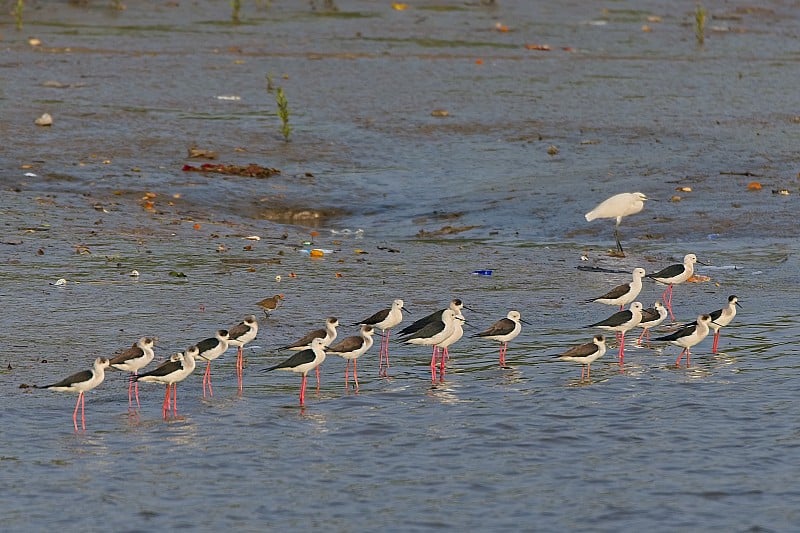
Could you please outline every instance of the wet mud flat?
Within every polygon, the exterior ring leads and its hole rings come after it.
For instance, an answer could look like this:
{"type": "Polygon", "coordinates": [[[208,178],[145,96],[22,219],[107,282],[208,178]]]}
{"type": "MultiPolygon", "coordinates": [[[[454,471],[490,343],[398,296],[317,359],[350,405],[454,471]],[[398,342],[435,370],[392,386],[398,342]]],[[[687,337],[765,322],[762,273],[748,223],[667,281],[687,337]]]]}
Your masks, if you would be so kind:
{"type": "MultiPolygon", "coordinates": [[[[192,7],[146,2],[117,12],[105,4],[30,3],[21,32],[8,28],[2,34],[7,48],[4,135],[9,144],[3,160],[9,187],[94,193],[125,191],[176,194],[205,211],[294,222],[294,212],[315,211],[353,216],[353,222],[402,237],[437,228],[413,222],[440,213],[463,213],[460,226],[475,227],[471,237],[509,228],[533,239],[581,238],[581,216],[607,191],[647,189],[649,195],[667,201],[683,186],[682,204],[660,204],[638,237],[685,239],[712,233],[771,234],[770,226],[790,223],[794,197],[773,198],[772,191],[796,193],[797,176],[793,155],[800,126],[792,73],[796,60],[786,45],[786,29],[798,14],[780,5],[762,7],[710,5],[707,43],[698,48],[692,31],[693,11],[676,6],[575,6],[557,9],[497,3],[426,3],[403,11],[366,2],[337,3],[336,8],[255,4],[244,7],[240,24],[231,24],[229,6],[200,2],[192,7]],[[282,176],[263,181],[188,177],[181,171],[191,146],[215,151],[219,162],[281,168],[282,176]],[[280,136],[273,91],[278,85],[287,92],[294,130],[289,144],[280,136]],[[50,128],[35,127],[32,121],[46,111],[56,120],[50,128]],[[578,217],[559,216],[561,205],[573,206],[578,217]],[[763,182],[763,191],[749,195],[748,183],[763,182]]],[[[590,238],[601,234],[597,224],[585,229],[590,238]]]]}

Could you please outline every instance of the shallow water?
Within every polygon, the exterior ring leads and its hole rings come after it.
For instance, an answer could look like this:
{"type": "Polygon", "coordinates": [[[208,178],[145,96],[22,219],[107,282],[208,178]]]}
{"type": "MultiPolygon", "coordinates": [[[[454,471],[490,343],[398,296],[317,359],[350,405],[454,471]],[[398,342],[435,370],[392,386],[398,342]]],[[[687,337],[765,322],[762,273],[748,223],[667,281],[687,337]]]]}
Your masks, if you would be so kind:
{"type": "MultiPolygon", "coordinates": [[[[56,4],[27,12],[24,32],[4,31],[2,130],[3,298],[0,390],[5,408],[0,452],[4,526],[9,531],[51,526],[90,529],[139,530],[183,527],[250,530],[324,527],[332,530],[467,528],[607,531],[653,529],[790,530],[797,522],[794,456],[800,439],[796,412],[796,194],[796,8],[768,3],[770,11],[738,10],[726,4],[705,6],[728,31],[710,31],[705,47],[697,50],[687,6],[578,3],[557,8],[505,2],[494,9],[459,3],[413,5],[403,13],[369,2],[339,2],[337,14],[276,2],[268,10],[248,6],[242,26],[227,24],[226,3],[197,2],[191,6],[131,5],[124,11],[56,4]],[[483,329],[514,307],[531,323],[509,349],[509,370],[497,367],[497,346],[467,337],[454,346],[446,382],[431,388],[427,350],[392,344],[391,380],[377,379],[376,349],[361,358],[359,394],[343,388],[343,361],[331,355],[323,366],[321,390],[309,389],[306,409],[297,408],[298,377],[257,371],[287,355],[274,350],[335,314],[347,325],[388,304],[401,296],[415,318],[462,297],[469,325],[483,329]],[[710,355],[710,339],[694,349],[691,368],[673,368],[679,349],[654,342],[652,349],[628,345],[623,371],[611,352],[593,366],[591,382],[580,383],[578,365],[554,362],[550,356],[596,333],[582,327],[610,315],[611,307],[581,303],[630,276],[577,270],[586,264],[627,272],[640,265],[652,272],[690,252],[712,265],[698,267],[712,281],[675,288],[678,320],[691,320],[737,293],[744,308],[722,335],[720,354],[710,355]],[[199,375],[179,385],[180,420],[161,421],[161,387],[142,384],[140,411],[127,411],[124,375],[114,373],[87,397],[88,430],[74,434],[69,419],[74,397],[18,386],[52,382],[147,335],[157,335],[161,359],[258,310],[255,302],[279,291],[287,298],[246,351],[245,389],[237,395],[231,351],[214,365],[215,397],[201,400],[199,375]],[[607,257],[613,222],[586,223],[582,215],[601,198],[622,190],[641,190],[656,200],[621,226],[628,258],[607,257]],[[193,143],[219,151],[221,161],[280,167],[283,175],[265,181],[181,173],[187,147],[193,143]],[[280,140],[272,95],[263,90],[267,71],[288,93],[295,130],[289,144],[280,140]],[[321,209],[312,229],[263,220],[277,213],[321,209]],[[336,252],[316,261],[299,251],[306,240],[336,252]],[[46,110],[55,116],[53,129],[35,128],[31,121],[46,110]],[[448,226],[476,228],[455,234],[416,236],[448,226]],[[650,13],[663,17],[650,33],[640,31],[650,13]],[[551,52],[525,51],[524,43],[549,43],[551,52]],[[142,208],[145,191],[156,192],[153,210],[142,208]],[[48,79],[73,85],[62,90],[41,86],[48,79]],[[27,35],[42,38],[43,48],[29,48],[27,35]],[[765,185],[760,193],[745,190],[754,179],[765,185]],[[512,27],[507,34],[492,29],[498,20],[512,27]],[[448,109],[449,118],[431,117],[432,109],[448,109]]],[[[648,306],[664,289],[647,282],[640,298],[648,306]]]]}

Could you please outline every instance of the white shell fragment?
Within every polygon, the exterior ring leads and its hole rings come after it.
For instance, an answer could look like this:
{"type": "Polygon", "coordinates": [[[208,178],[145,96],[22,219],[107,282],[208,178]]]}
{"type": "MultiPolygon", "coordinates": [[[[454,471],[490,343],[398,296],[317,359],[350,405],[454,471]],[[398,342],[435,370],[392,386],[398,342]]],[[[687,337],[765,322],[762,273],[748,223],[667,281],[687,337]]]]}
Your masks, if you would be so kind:
{"type": "Polygon", "coordinates": [[[53,124],[53,120],[50,114],[49,113],[45,113],[35,120],[35,124],[39,126],[50,126],[53,124]]]}

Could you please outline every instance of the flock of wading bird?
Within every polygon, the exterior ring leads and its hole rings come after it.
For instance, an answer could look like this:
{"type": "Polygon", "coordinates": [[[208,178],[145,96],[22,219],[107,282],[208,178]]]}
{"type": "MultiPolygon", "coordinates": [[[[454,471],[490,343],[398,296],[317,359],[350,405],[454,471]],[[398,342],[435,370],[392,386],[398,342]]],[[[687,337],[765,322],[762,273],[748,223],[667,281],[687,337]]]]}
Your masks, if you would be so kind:
{"type": "MultiPolygon", "coordinates": [[[[243,385],[243,347],[258,335],[258,321],[254,315],[247,315],[243,321],[226,330],[218,330],[214,337],[207,338],[174,355],[150,371],[139,373],[154,360],[155,337],[142,337],[130,347],[110,358],[100,357],[94,361],[93,367],[41,388],[79,393],[73,414],[73,425],[78,431],[77,414],[80,409],[82,429],[86,430],[84,393],[103,383],[107,367],[129,372],[128,395],[129,407],[140,406],[138,387],[139,381],[165,384],[166,391],[161,411],[167,420],[170,410],[177,417],[177,384],[193,373],[198,359],[207,363],[202,380],[203,397],[212,396],[211,363],[233,347],[237,347],[236,370],[239,392],[243,385]]],[[[339,319],[329,316],[323,328],[312,331],[295,342],[281,348],[297,352],[285,360],[261,371],[285,370],[301,374],[300,405],[304,406],[308,372],[315,370],[318,388],[320,384],[319,368],[329,353],[345,358],[345,387],[349,385],[349,372],[352,364],[353,386],[358,390],[357,359],[372,347],[374,334],[381,337],[379,352],[379,376],[388,377],[390,332],[403,322],[404,301],[396,298],[392,305],[352,325],[360,325],[359,334],[336,342],[339,319]]],[[[643,330],[636,343],[650,342],[650,332],[670,316],[673,321],[672,300],[673,287],[692,279],[697,257],[688,253],[681,264],[675,264],[648,275],[644,268],[634,268],[630,282],[619,285],[602,295],[586,301],[618,306],[620,310],[603,320],[587,326],[615,332],[619,347],[618,360],[621,366],[624,361],[625,333],[637,327],[643,330]],[[659,301],[646,310],[638,300],[645,277],[667,286],[659,301]]],[[[432,383],[444,380],[450,346],[462,338],[465,319],[461,311],[466,308],[460,299],[453,299],[448,308],[431,313],[400,330],[399,337],[403,343],[433,347],[430,365],[432,383]]],[[[675,365],[679,366],[684,354],[687,368],[690,360],[690,349],[708,336],[710,330],[714,331],[712,354],[717,352],[721,328],[732,322],[739,304],[737,296],[731,295],[723,308],[706,314],[700,314],[695,322],[682,325],[670,334],[652,339],[669,342],[682,348],[675,365]]],[[[597,218],[616,218],[615,235],[618,253],[623,254],[617,228],[622,217],[641,211],[646,196],[641,193],[624,193],[610,198],[585,215],[588,221],[597,218]]],[[[505,368],[508,343],[520,335],[523,321],[518,310],[510,310],[505,317],[472,336],[500,343],[499,364],[505,368]]],[[[589,342],[575,346],[554,357],[581,364],[581,381],[591,378],[591,363],[606,354],[606,341],[603,335],[596,335],[589,342]]],[[[256,303],[268,317],[280,304],[284,297],[279,294],[256,303]]]]}

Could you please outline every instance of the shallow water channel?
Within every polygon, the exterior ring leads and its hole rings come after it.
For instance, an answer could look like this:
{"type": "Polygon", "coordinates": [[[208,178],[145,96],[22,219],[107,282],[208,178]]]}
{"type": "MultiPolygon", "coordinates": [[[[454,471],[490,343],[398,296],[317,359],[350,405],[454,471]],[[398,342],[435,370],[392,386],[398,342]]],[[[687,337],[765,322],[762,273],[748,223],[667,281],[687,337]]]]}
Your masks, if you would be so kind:
{"type": "MultiPolygon", "coordinates": [[[[228,2],[191,3],[131,2],[120,12],[108,2],[26,2],[22,31],[7,16],[1,29],[0,94],[2,253],[0,394],[5,408],[0,443],[1,516],[8,531],[53,527],[128,530],[187,528],[378,530],[484,529],[501,530],[790,530],[797,522],[797,333],[798,269],[796,227],[800,98],[796,89],[799,8],[784,4],[708,3],[704,45],[696,43],[694,3],[584,2],[540,6],[524,2],[365,2],[244,2],[239,25],[231,22],[228,2]],[[629,339],[624,368],[617,365],[615,343],[583,382],[577,365],[555,361],[553,356],[599,332],[585,327],[615,310],[585,300],[629,279],[632,268],[660,269],[691,252],[708,264],[697,269],[708,281],[676,286],[674,305],[680,323],[720,307],[735,293],[743,306],[712,356],[710,338],[694,348],[691,367],[674,367],[679,348],[661,343],[640,347],[629,339]],[[359,392],[344,387],[344,361],[329,355],[318,391],[311,380],[305,409],[297,407],[299,376],[258,371],[290,355],[276,349],[337,315],[342,337],[357,332],[353,324],[400,297],[415,319],[460,298],[469,306],[465,337],[453,346],[446,381],[431,385],[428,349],[392,342],[390,379],[378,378],[377,347],[359,360],[359,392]],[[74,397],[26,387],[54,382],[149,335],[156,335],[159,361],[251,313],[260,317],[260,336],[245,349],[244,391],[237,393],[232,350],[213,364],[214,398],[202,400],[199,374],[179,384],[180,417],[162,420],[160,386],[141,385],[142,408],[128,410],[125,376],[115,372],[86,397],[87,431],[72,432],[74,397]],[[639,190],[654,200],[620,226],[627,258],[611,258],[613,220],[586,222],[582,215],[612,193],[639,190]],[[507,369],[498,367],[496,345],[470,337],[513,309],[530,322],[509,348],[507,369]],[[275,167],[281,174],[263,179],[182,170],[205,163],[275,167]],[[281,136],[274,91],[280,85],[289,101],[290,142],[281,136]],[[278,292],[286,299],[268,319],[255,303],[278,292]],[[215,161],[188,158],[191,146],[216,152],[215,161]],[[50,128],[33,125],[45,111],[55,120],[50,128]],[[312,247],[330,251],[317,260],[308,255],[312,247]]],[[[640,298],[648,307],[664,289],[647,280],[640,298]]]]}

